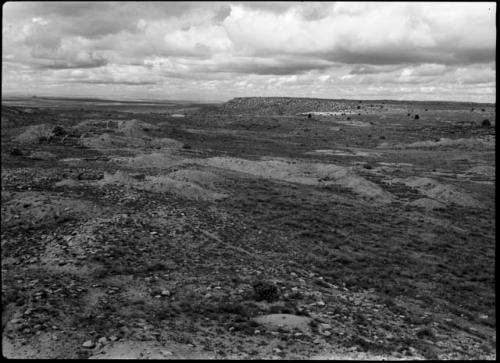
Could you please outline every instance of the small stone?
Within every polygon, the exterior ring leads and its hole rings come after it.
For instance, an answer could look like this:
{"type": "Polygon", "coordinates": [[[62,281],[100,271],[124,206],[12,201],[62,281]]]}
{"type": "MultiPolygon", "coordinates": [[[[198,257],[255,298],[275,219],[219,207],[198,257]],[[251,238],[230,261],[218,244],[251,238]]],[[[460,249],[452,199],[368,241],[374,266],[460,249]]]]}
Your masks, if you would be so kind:
{"type": "Polygon", "coordinates": [[[94,347],[94,343],[90,340],[86,341],[81,345],[85,348],[90,348],[94,347]]]}
{"type": "Polygon", "coordinates": [[[108,341],[106,337],[102,337],[98,339],[98,343],[102,345],[104,345],[108,344],[108,341]]]}
{"type": "Polygon", "coordinates": [[[321,339],[318,338],[314,340],[313,343],[316,344],[321,344],[321,339]]]}
{"type": "Polygon", "coordinates": [[[294,277],[297,277],[297,274],[295,272],[291,272],[290,275],[290,276],[294,277]]]}
{"type": "Polygon", "coordinates": [[[331,332],[327,330],[326,330],[322,332],[322,335],[325,336],[331,336],[331,332]]]}
{"type": "Polygon", "coordinates": [[[160,353],[165,356],[170,356],[174,354],[170,351],[166,350],[160,350],[160,353]]]}
{"type": "Polygon", "coordinates": [[[115,342],[113,341],[119,340],[117,339],[119,338],[114,335],[112,335],[109,339],[109,340],[115,342]]]}
{"type": "Polygon", "coordinates": [[[326,305],[324,301],[319,301],[315,304],[318,306],[322,307],[326,305]]]}
{"type": "Polygon", "coordinates": [[[11,325],[12,324],[16,324],[21,322],[23,320],[19,319],[14,319],[10,320],[11,325]]]}
{"type": "Polygon", "coordinates": [[[254,334],[256,334],[256,335],[261,333],[261,331],[260,330],[256,330],[255,329],[254,334]]]}
{"type": "Polygon", "coordinates": [[[329,324],[325,323],[321,323],[319,326],[321,329],[325,330],[329,330],[333,327],[329,324]]]}
{"type": "Polygon", "coordinates": [[[28,334],[32,331],[28,328],[25,328],[22,332],[25,334],[28,334]]]}
{"type": "Polygon", "coordinates": [[[166,296],[170,296],[170,291],[166,290],[162,290],[161,293],[161,295],[166,296]]]}

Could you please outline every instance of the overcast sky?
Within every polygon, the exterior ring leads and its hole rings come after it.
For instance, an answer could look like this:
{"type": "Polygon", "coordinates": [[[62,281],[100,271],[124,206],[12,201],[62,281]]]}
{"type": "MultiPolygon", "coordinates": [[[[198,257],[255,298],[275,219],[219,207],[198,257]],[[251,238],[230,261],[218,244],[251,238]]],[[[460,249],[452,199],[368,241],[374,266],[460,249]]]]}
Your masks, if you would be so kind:
{"type": "Polygon", "coordinates": [[[458,100],[482,102],[495,102],[496,3],[449,3],[273,2],[78,2],[10,2],[3,5],[2,93],[24,93],[30,95],[89,96],[116,99],[138,98],[147,99],[224,100],[242,96],[290,96],[332,98],[375,99],[458,100]]]}

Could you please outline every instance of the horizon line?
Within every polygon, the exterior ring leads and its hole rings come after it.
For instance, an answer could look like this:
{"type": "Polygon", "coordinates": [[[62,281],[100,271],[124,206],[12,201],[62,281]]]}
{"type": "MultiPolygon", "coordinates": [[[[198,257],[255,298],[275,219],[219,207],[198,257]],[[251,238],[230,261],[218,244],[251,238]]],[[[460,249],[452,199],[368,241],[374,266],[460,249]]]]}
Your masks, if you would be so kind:
{"type": "Polygon", "coordinates": [[[225,103],[235,99],[260,98],[278,98],[301,99],[331,100],[338,101],[357,101],[386,102],[400,102],[445,103],[451,103],[486,104],[496,104],[496,100],[492,102],[485,102],[454,100],[428,100],[406,99],[391,99],[387,98],[379,99],[353,98],[334,98],[314,97],[292,96],[239,96],[230,98],[223,100],[186,99],[172,99],[144,98],[126,98],[118,99],[94,97],[76,96],[61,96],[35,95],[17,94],[13,93],[5,94],[2,91],[1,100],[6,100],[13,97],[27,99],[32,99],[75,100],[93,102],[97,101],[110,102],[137,103],[142,103],[149,102],[153,103],[172,102],[189,102],[202,104],[205,103],[225,103]]]}

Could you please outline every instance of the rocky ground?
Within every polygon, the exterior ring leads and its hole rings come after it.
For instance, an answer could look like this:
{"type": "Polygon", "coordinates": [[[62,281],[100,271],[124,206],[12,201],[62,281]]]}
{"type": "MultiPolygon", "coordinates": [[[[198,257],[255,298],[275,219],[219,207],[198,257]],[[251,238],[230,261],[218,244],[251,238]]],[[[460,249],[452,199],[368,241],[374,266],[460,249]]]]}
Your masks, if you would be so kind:
{"type": "Polygon", "coordinates": [[[224,105],[196,108],[175,114],[2,105],[2,190],[1,194],[2,294],[2,350],[8,358],[68,358],[405,359],[496,359],[495,276],[495,105],[473,104],[254,98],[233,100],[224,105]]]}

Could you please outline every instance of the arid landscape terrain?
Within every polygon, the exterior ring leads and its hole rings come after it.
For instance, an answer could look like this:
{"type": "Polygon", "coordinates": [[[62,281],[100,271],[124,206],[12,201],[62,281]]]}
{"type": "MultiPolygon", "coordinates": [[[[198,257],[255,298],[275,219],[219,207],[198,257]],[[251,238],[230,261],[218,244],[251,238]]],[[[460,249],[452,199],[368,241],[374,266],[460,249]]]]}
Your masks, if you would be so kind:
{"type": "Polygon", "coordinates": [[[495,270],[495,104],[435,102],[332,100],[299,98],[236,98],[221,104],[122,102],[33,98],[3,100],[1,115],[1,179],[2,351],[7,358],[127,358],[302,359],[496,359],[495,270]]]}

